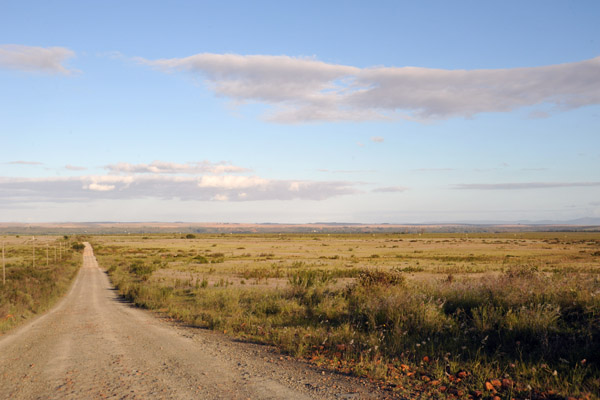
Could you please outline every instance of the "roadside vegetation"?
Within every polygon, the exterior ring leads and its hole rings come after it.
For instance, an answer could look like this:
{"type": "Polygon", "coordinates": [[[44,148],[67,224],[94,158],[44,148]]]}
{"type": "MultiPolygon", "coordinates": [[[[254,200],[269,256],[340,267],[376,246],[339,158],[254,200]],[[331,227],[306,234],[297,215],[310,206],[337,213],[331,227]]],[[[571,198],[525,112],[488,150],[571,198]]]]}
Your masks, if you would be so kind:
{"type": "Polygon", "coordinates": [[[447,398],[509,398],[525,399],[598,398],[600,383],[600,233],[527,233],[523,234],[489,234],[271,235],[204,235],[94,236],[95,253],[121,294],[139,306],[159,311],[193,326],[217,330],[248,340],[276,345],[284,352],[328,368],[378,380],[390,390],[402,395],[447,398]]]}
{"type": "Polygon", "coordinates": [[[66,236],[57,237],[39,236],[18,236],[0,236],[0,241],[4,243],[4,259],[5,277],[0,269],[0,335],[18,325],[27,319],[50,308],[69,288],[81,264],[81,252],[84,245],[66,236]]]}

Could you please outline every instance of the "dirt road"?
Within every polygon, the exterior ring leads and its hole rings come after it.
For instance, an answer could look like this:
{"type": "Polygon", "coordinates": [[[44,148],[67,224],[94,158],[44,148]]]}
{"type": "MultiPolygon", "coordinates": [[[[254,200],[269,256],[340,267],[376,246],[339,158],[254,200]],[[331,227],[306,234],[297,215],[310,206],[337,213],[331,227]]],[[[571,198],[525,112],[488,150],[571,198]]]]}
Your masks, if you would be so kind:
{"type": "Polygon", "coordinates": [[[69,293],[54,309],[0,339],[0,398],[23,399],[78,399],[85,398],[152,399],[237,399],[378,398],[385,397],[389,393],[379,391],[373,386],[354,378],[324,372],[300,362],[285,359],[268,347],[236,342],[222,335],[198,329],[181,327],[162,320],[143,310],[137,309],[122,301],[112,288],[105,273],[99,268],[90,245],[86,243],[83,258],[83,265],[69,293]]]}

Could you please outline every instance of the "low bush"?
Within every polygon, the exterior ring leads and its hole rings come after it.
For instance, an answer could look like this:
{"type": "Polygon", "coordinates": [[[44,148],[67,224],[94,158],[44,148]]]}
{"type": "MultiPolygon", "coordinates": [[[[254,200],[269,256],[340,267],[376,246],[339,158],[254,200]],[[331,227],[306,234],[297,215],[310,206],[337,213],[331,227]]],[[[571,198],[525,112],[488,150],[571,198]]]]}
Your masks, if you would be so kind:
{"type": "Polygon", "coordinates": [[[397,271],[387,271],[375,269],[365,269],[360,272],[358,276],[358,281],[359,285],[364,287],[381,286],[389,286],[402,285],[405,281],[405,277],[397,271]]]}
{"type": "Polygon", "coordinates": [[[149,264],[147,264],[142,261],[134,261],[129,267],[129,272],[142,279],[143,280],[147,280],[154,271],[156,266],[149,264]]]}
{"type": "Polygon", "coordinates": [[[72,244],[72,249],[79,251],[82,251],[85,247],[84,243],[76,242],[72,244]]]}
{"type": "Polygon", "coordinates": [[[209,260],[205,257],[201,255],[198,255],[192,258],[192,259],[195,263],[204,264],[208,264],[209,262],[209,260]]]}

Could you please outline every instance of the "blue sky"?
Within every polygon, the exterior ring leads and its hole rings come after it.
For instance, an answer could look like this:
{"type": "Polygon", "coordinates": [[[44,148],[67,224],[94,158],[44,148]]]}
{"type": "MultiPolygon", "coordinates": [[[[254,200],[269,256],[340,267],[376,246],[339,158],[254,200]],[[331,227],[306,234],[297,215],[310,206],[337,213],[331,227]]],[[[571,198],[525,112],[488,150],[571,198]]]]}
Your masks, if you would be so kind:
{"type": "Polygon", "coordinates": [[[597,1],[431,2],[290,2],[102,1],[2,1],[0,11],[0,221],[43,222],[49,221],[337,222],[392,223],[535,220],[600,217],[600,5],[597,1]]]}

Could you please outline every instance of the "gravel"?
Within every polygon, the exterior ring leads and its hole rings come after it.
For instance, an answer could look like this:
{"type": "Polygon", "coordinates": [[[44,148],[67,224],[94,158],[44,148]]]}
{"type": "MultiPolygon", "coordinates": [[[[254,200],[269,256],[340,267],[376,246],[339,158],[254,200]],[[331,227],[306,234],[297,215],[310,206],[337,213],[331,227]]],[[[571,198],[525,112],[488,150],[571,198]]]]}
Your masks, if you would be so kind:
{"type": "Polygon", "coordinates": [[[380,389],[369,381],[321,370],[316,366],[283,356],[271,347],[239,342],[219,333],[183,326],[144,310],[136,308],[120,298],[109,282],[107,275],[99,268],[91,246],[86,242],[83,257],[83,265],[70,291],[53,309],[0,339],[0,398],[23,399],[79,399],[83,398],[140,399],[342,399],[389,398],[393,394],[380,389]]]}

